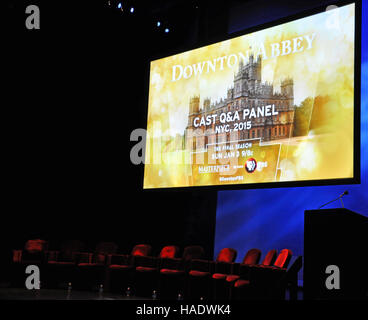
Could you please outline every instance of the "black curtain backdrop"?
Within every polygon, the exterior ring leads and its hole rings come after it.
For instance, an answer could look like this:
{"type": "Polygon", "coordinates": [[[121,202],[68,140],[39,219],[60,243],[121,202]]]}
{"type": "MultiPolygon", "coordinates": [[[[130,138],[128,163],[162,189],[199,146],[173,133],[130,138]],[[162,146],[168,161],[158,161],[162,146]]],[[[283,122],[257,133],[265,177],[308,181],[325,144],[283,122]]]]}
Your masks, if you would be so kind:
{"type": "MultiPolygon", "coordinates": [[[[88,6],[66,2],[61,7],[46,1],[31,2],[40,6],[41,17],[40,30],[27,30],[24,26],[26,1],[6,4],[8,13],[3,21],[7,27],[4,80],[3,84],[5,119],[3,164],[5,176],[4,205],[1,227],[1,259],[5,262],[10,260],[12,249],[22,248],[26,240],[36,238],[49,240],[51,249],[57,249],[63,240],[78,238],[92,250],[99,241],[116,241],[122,254],[129,252],[136,243],[150,243],[156,255],[164,245],[176,244],[182,248],[186,245],[199,244],[204,246],[208,258],[212,258],[217,196],[215,191],[192,191],[148,192],[142,190],[143,167],[130,163],[130,150],[136,142],[130,142],[130,134],[133,129],[146,127],[147,97],[150,59],[196,45],[214,33],[199,17],[208,16],[206,7],[185,9],[188,14],[173,7],[167,8],[165,14],[175,22],[170,35],[152,29],[152,19],[148,19],[150,13],[144,12],[133,17],[107,7],[103,1],[100,5],[88,6]]],[[[226,33],[227,23],[225,18],[221,29],[226,33]]]]}

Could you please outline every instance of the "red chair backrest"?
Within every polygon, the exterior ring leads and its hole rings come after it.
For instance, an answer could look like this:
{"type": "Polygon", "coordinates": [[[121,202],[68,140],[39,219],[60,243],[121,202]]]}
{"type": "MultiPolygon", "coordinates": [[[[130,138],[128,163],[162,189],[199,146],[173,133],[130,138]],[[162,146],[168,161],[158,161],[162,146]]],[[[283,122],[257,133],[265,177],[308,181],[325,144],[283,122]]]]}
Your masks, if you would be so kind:
{"type": "Polygon", "coordinates": [[[139,244],[141,245],[136,245],[132,250],[131,256],[149,256],[151,252],[152,248],[150,245],[144,244],[139,244]]]}
{"type": "Polygon", "coordinates": [[[269,251],[264,259],[262,263],[262,265],[267,266],[271,266],[274,262],[276,257],[277,251],[274,249],[273,249],[269,251]]]}
{"type": "Polygon", "coordinates": [[[105,255],[108,254],[114,254],[117,252],[118,246],[113,242],[100,242],[96,247],[96,254],[95,261],[98,263],[104,263],[105,261],[105,255]]]}
{"type": "Polygon", "coordinates": [[[59,258],[68,260],[73,259],[73,254],[77,252],[82,252],[84,248],[84,244],[79,240],[67,240],[61,244],[61,251],[60,256],[59,258]]]}
{"type": "Polygon", "coordinates": [[[79,252],[83,251],[84,248],[84,244],[79,240],[67,240],[61,244],[61,251],[67,254],[74,252],[79,252]]]}
{"type": "Polygon", "coordinates": [[[113,242],[100,242],[96,247],[96,253],[107,254],[114,254],[117,252],[118,246],[113,242]]]}
{"type": "Polygon", "coordinates": [[[183,253],[183,259],[185,260],[200,259],[202,258],[204,254],[204,250],[202,246],[186,246],[183,253]]]}
{"type": "Polygon", "coordinates": [[[244,258],[242,263],[246,265],[254,265],[258,264],[260,259],[261,253],[262,252],[258,249],[250,249],[246,254],[244,258]]]}
{"type": "Polygon", "coordinates": [[[39,239],[34,239],[32,240],[28,240],[25,245],[25,250],[29,252],[30,253],[34,253],[41,252],[47,250],[47,241],[39,239]]]}
{"type": "Polygon", "coordinates": [[[237,252],[235,249],[229,248],[223,248],[218,255],[216,259],[217,262],[221,262],[230,263],[236,260],[237,252]]]}
{"type": "Polygon", "coordinates": [[[283,249],[278,256],[274,264],[274,266],[281,268],[287,268],[288,265],[290,261],[292,255],[292,251],[288,249],[283,249]]]}
{"type": "Polygon", "coordinates": [[[179,253],[179,248],[176,246],[165,246],[161,251],[159,257],[162,258],[173,258],[177,257],[178,251],[179,253]]]}

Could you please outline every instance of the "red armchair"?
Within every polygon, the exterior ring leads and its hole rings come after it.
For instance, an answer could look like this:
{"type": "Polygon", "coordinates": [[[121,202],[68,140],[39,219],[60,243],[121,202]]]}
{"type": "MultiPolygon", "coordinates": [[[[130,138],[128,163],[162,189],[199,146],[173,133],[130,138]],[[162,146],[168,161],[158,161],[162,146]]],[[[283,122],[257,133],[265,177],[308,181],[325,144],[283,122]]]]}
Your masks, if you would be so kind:
{"type": "Polygon", "coordinates": [[[98,243],[94,252],[93,253],[87,252],[83,252],[79,253],[78,258],[79,256],[78,267],[91,267],[101,265],[105,265],[107,262],[107,258],[109,254],[113,254],[116,253],[118,247],[117,246],[114,242],[102,242],[98,243]]]}
{"type": "Polygon", "coordinates": [[[33,239],[26,242],[23,250],[13,250],[13,263],[30,264],[34,264],[39,265],[46,262],[48,243],[47,241],[40,239],[33,239]]]}
{"type": "Polygon", "coordinates": [[[28,265],[36,265],[40,267],[44,265],[47,260],[47,255],[48,243],[46,240],[38,239],[27,240],[23,249],[17,250],[13,250],[13,263],[11,269],[11,273],[10,277],[11,279],[11,285],[14,287],[24,287],[24,282],[27,275],[25,273],[25,267],[28,265]]]}
{"type": "Polygon", "coordinates": [[[146,257],[150,255],[152,250],[151,246],[147,244],[140,244],[133,247],[130,255],[125,254],[113,254],[108,256],[108,266],[107,270],[106,277],[105,287],[112,292],[121,292],[127,288],[132,286],[132,280],[134,273],[134,268],[138,266],[139,261],[139,257],[146,257]]]}
{"type": "Polygon", "coordinates": [[[229,290],[227,287],[227,283],[235,281],[240,278],[240,268],[246,266],[250,266],[258,264],[262,252],[258,249],[250,249],[246,254],[243,259],[242,263],[240,264],[233,263],[232,267],[229,273],[215,273],[212,275],[213,291],[213,299],[226,299],[229,295],[229,290]]]}
{"type": "MultiPolygon", "coordinates": [[[[226,282],[230,285],[234,285],[235,281],[239,280],[240,278],[244,280],[248,280],[249,278],[249,273],[252,268],[255,268],[265,266],[269,266],[273,265],[276,259],[277,253],[278,252],[275,249],[269,250],[264,259],[260,265],[258,264],[259,260],[260,256],[260,251],[258,256],[257,251],[254,251],[254,255],[250,255],[249,260],[247,257],[247,263],[244,263],[244,262],[237,267],[237,272],[234,270],[233,274],[226,277],[226,282]],[[257,258],[257,255],[258,257],[258,261],[255,263],[253,263],[252,258],[254,258],[254,262],[257,258]]],[[[259,249],[254,249],[257,250],[259,249]]],[[[246,259],[245,257],[244,260],[246,259]]]]}
{"type": "Polygon", "coordinates": [[[45,265],[45,269],[46,286],[49,288],[53,288],[57,287],[66,288],[69,282],[74,282],[74,276],[75,268],[77,261],[77,257],[80,252],[84,250],[84,244],[79,240],[68,240],[61,244],[60,250],[56,251],[48,251],[47,258],[47,264],[45,265]]]}
{"type": "Polygon", "coordinates": [[[86,289],[86,288],[94,290],[98,289],[99,286],[105,284],[105,273],[108,261],[108,255],[116,253],[118,246],[113,242],[101,242],[98,243],[94,252],[92,253],[86,252],[82,252],[77,254],[77,261],[78,261],[75,280],[77,288],[82,289],[86,289]]]}
{"type": "Polygon", "coordinates": [[[265,266],[269,266],[273,265],[276,259],[277,254],[277,250],[273,249],[267,253],[267,254],[265,258],[261,264],[261,265],[265,266]]]}
{"type": "Polygon", "coordinates": [[[47,264],[50,265],[65,265],[72,264],[76,263],[76,258],[78,253],[82,252],[84,248],[84,244],[79,240],[68,240],[61,244],[60,249],[61,250],[49,251],[47,253],[47,264]]]}
{"type": "Polygon", "coordinates": [[[151,295],[153,291],[158,289],[158,279],[159,271],[165,260],[177,258],[180,249],[176,246],[166,246],[162,248],[158,257],[137,257],[137,267],[135,267],[134,282],[134,286],[135,292],[137,296],[147,296],[151,295]]]}
{"type": "Polygon", "coordinates": [[[194,259],[198,259],[202,258],[204,254],[204,250],[202,246],[187,246],[184,250],[181,258],[166,259],[162,261],[160,272],[159,281],[159,290],[161,299],[174,299],[180,294],[183,296],[186,291],[185,285],[186,285],[185,277],[188,270],[190,266],[190,262],[194,259]]]}
{"type": "Polygon", "coordinates": [[[292,256],[292,251],[289,249],[283,249],[278,256],[273,266],[268,267],[268,268],[277,269],[285,269],[287,268],[292,256]]]}
{"type": "Polygon", "coordinates": [[[210,282],[211,278],[211,274],[216,273],[231,273],[232,264],[235,260],[237,255],[237,250],[230,248],[223,248],[217,256],[215,261],[198,260],[196,259],[192,260],[191,266],[190,270],[188,274],[188,289],[187,296],[192,299],[205,298],[211,297],[210,282]]]}
{"type": "Polygon", "coordinates": [[[285,275],[287,267],[289,263],[292,256],[291,250],[287,249],[283,249],[279,254],[276,260],[272,266],[262,265],[251,268],[249,274],[249,279],[240,279],[235,281],[233,290],[235,290],[237,298],[241,298],[264,299],[269,299],[272,295],[272,291],[276,283],[285,275]]]}
{"type": "Polygon", "coordinates": [[[292,265],[290,266],[286,272],[273,283],[273,287],[270,288],[270,293],[273,299],[277,299],[284,300],[286,296],[286,291],[289,290],[289,300],[297,300],[298,282],[298,274],[302,266],[302,256],[298,256],[294,261],[292,265]]]}

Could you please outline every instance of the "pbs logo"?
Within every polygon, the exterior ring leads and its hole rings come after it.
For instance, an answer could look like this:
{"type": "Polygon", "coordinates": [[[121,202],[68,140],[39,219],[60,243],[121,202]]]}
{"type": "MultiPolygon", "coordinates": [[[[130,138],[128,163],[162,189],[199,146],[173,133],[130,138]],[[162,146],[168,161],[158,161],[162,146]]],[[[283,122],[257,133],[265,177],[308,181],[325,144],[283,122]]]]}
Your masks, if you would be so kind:
{"type": "Polygon", "coordinates": [[[257,166],[257,161],[253,158],[249,158],[246,162],[245,164],[245,168],[248,173],[252,173],[256,170],[257,166]]]}

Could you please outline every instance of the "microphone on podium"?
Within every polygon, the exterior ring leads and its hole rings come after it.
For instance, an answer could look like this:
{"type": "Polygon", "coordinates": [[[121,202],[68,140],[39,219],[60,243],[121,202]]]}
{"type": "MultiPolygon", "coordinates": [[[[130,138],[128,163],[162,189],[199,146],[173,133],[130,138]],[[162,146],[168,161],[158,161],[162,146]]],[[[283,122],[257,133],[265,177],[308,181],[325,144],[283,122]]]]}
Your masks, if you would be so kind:
{"type": "Polygon", "coordinates": [[[339,197],[328,202],[319,207],[318,209],[320,209],[329,204],[340,199],[342,206],[342,208],[344,208],[344,204],[342,200],[343,196],[348,195],[349,193],[346,189],[339,197]]]}
{"type": "Polygon", "coordinates": [[[349,193],[347,190],[343,192],[340,196],[341,197],[345,195],[348,195],[349,193]]]}

